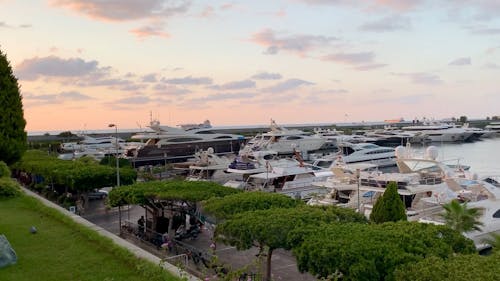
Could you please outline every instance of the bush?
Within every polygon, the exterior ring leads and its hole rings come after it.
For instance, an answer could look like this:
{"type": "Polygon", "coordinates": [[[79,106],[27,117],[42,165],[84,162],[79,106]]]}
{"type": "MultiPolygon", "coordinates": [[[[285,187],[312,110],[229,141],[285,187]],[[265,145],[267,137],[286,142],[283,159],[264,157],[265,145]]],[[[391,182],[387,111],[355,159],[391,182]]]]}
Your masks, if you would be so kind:
{"type": "Polygon", "coordinates": [[[9,168],[5,162],[1,161],[0,162],[0,178],[6,177],[10,177],[11,175],[10,169],[9,168]]]}
{"type": "Polygon", "coordinates": [[[19,196],[21,193],[21,191],[17,182],[9,178],[3,177],[4,178],[0,178],[0,198],[10,198],[19,196]]]}
{"type": "Polygon", "coordinates": [[[407,219],[405,208],[404,204],[399,195],[397,191],[397,184],[394,182],[390,182],[387,186],[385,191],[381,198],[378,199],[375,204],[372,212],[370,216],[370,221],[377,223],[391,222],[402,221],[406,221],[407,219]]]}

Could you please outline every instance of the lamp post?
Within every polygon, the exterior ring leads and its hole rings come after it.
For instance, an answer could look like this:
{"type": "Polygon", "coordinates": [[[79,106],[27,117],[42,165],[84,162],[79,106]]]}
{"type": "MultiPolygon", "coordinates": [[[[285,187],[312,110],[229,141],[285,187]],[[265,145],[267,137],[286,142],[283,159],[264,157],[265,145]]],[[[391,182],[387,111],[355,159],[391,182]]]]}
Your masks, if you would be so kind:
{"type": "Polygon", "coordinates": [[[360,213],[361,212],[360,207],[360,169],[356,169],[356,173],[357,187],[357,205],[358,213],[360,213]]]}
{"type": "Polygon", "coordinates": [[[118,143],[118,132],[117,125],[115,124],[109,124],[108,127],[114,127],[115,129],[115,150],[116,168],[116,172],[117,180],[116,178],[117,186],[118,187],[120,187],[120,174],[119,165],[118,152],[119,148],[118,143]]]}

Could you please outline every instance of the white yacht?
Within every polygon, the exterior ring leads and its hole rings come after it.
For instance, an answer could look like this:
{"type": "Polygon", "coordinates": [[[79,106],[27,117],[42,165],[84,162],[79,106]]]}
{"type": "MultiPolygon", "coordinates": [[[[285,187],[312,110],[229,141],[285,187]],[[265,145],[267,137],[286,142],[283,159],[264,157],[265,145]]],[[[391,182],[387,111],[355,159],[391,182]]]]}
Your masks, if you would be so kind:
{"type": "Polygon", "coordinates": [[[61,149],[66,152],[77,151],[83,151],[89,149],[111,149],[116,147],[118,141],[118,147],[126,143],[123,139],[109,136],[107,137],[92,137],[87,135],[83,135],[81,141],[75,142],[69,142],[61,144],[61,149]]]}
{"type": "Polygon", "coordinates": [[[261,150],[270,151],[274,151],[280,154],[293,154],[295,150],[303,153],[318,150],[325,144],[326,140],[323,138],[316,136],[310,136],[301,130],[293,129],[291,130],[278,126],[274,120],[271,120],[271,131],[257,135],[246,144],[240,152],[240,154],[247,154],[252,151],[257,151],[261,150]]]}
{"type": "Polygon", "coordinates": [[[235,153],[239,151],[241,145],[245,139],[242,135],[216,133],[213,129],[206,126],[201,128],[193,128],[187,131],[180,128],[165,126],[160,126],[160,122],[155,120],[150,122],[150,131],[134,135],[131,139],[146,141],[145,145],[136,152],[133,160],[136,165],[145,165],[163,163],[166,161],[171,162],[179,162],[184,161],[193,156],[198,150],[206,150],[211,147],[215,154],[235,153]]]}
{"type": "Polygon", "coordinates": [[[228,166],[231,162],[235,155],[234,154],[224,155],[219,156],[215,154],[213,149],[209,148],[208,150],[196,152],[194,160],[188,167],[189,171],[188,175],[186,178],[187,181],[212,181],[220,183],[224,183],[230,179],[229,174],[224,172],[228,166]]]}
{"type": "Polygon", "coordinates": [[[498,137],[499,134],[500,136],[500,122],[490,122],[489,124],[485,126],[485,129],[488,130],[495,131],[498,137]]]}
{"type": "Polygon", "coordinates": [[[249,175],[246,181],[241,186],[244,190],[255,191],[275,192],[287,195],[297,199],[308,199],[317,194],[323,194],[327,191],[325,188],[313,185],[313,182],[320,181],[324,181],[327,177],[331,175],[331,172],[322,170],[318,170],[293,159],[279,159],[281,160],[269,161],[268,170],[264,172],[255,174],[249,175]]]}
{"type": "Polygon", "coordinates": [[[314,160],[312,165],[317,167],[326,168],[353,163],[369,163],[374,164],[380,167],[392,166],[396,164],[395,149],[390,147],[384,147],[371,143],[350,143],[344,142],[338,144],[338,150],[336,153],[324,155],[319,157],[314,160]]]}
{"type": "Polygon", "coordinates": [[[433,142],[460,142],[469,140],[473,133],[463,128],[454,126],[447,124],[432,122],[426,122],[422,125],[418,125],[402,127],[402,130],[409,132],[420,133],[424,134],[433,142]]]}

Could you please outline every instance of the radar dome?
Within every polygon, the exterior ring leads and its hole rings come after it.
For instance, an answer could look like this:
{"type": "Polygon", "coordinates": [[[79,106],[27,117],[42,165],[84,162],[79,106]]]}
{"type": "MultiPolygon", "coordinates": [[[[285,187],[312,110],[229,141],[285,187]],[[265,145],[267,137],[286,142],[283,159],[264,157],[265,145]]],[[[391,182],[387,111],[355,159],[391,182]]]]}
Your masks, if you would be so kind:
{"type": "Polygon", "coordinates": [[[212,154],[214,153],[214,149],[211,147],[210,146],[207,150],[207,153],[212,154]]]}
{"type": "Polygon", "coordinates": [[[405,147],[401,146],[397,146],[395,149],[395,156],[398,158],[404,158],[405,152],[406,151],[405,147]]]}
{"type": "Polygon", "coordinates": [[[426,158],[433,160],[436,160],[438,156],[438,151],[437,147],[433,146],[429,146],[426,150],[426,154],[425,152],[426,158]]]}

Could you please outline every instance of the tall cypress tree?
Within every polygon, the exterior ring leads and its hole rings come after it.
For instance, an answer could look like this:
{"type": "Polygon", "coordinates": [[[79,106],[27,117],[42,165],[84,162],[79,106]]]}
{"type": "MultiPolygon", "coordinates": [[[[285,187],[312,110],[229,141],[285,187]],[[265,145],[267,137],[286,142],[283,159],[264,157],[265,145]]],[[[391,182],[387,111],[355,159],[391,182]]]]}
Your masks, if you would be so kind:
{"type": "Polygon", "coordinates": [[[5,54],[4,55],[0,49],[0,107],[1,111],[0,116],[0,161],[3,161],[8,164],[11,164],[19,160],[26,149],[26,145],[27,135],[25,131],[26,122],[23,113],[22,98],[20,94],[17,78],[13,74],[13,72],[9,62],[5,54]]]}
{"type": "Polygon", "coordinates": [[[372,212],[370,216],[370,221],[377,223],[382,223],[386,222],[393,221],[393,222],[402,220],[405,221],[407,220],[404,204],[399,195],[397,191],[397,182],[390,182],[386,187],[384,194],[377,200],[373,208],[372,212]]]}

